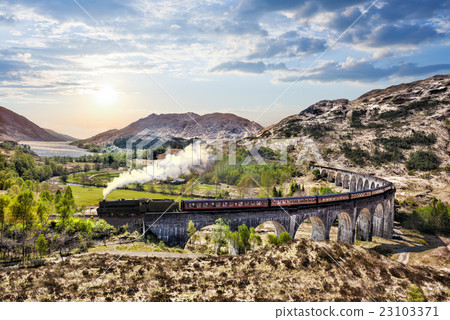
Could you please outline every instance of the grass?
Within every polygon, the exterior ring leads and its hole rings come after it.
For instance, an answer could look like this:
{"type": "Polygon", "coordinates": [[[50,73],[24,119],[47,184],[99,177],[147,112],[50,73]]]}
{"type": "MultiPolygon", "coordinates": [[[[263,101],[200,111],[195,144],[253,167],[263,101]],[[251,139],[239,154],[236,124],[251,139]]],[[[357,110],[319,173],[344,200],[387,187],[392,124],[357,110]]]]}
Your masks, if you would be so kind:
{"type": "Polygon", "coordinates": [[[190,258],[170,258],[121,256],[93,253],[81,256],[73,256],[57,263],[46,262],[44,266],[17,270],[9,269],[0,270],[0,301],[370,301],[366,291],[377,301],[403,301],[412,300],[443,301],[448,300],[449,284],[445,272],[429,268],[404,266],[369,250],[359,249],[343,243],[311,242],[303,239],[240,256],[210,256],[190,258]],[[330,259],[326,251],[339,260],[339,264],[346,272],[330,259]],[[363,282],[365,290],[360,288],[363,282]]]}
{"type": "MultiPolygon", "coordinates": [[[[82,206],[96,206],[103,198],[103,188],[92,187],[86,186],[71,186],[75,200],[76,204],[81,207],[82,206]]],[[[177,199],[180,197],[177,195],[168,195],[155,193],[151,193],[142,191],[124,190],[119,189],[114,191],[109,195],[108,194],[107,200],[116,200],[124,198],[127,199],[152,198],[153,199],[177,199]]],[[[183,197],[178,200],[183,200],[190,199],[189,197],[183,197]]]]}
{"type": "Polygon", "coordinates": [[[109,183],[114,178],[119,176],[119,172],[115,171],[114,172],[102,171],[91,171],[87,172],[83,172],[69,175],[67,181],[70,183],[85,184],[87,183],[95,185],[103,185],[109,183]]]}
{"type": "Polygon", "coordinates": [[[182,253],[186,253],[186,251],[180,248],[174,247],[169,247],[160,242],[160,244],[150,243],[136,242],[138,243],[126,244],[102,246],[98,246],[88,250],[93,253],[100,253],[112,251],[137,252],[165,252],[182,253]]]}

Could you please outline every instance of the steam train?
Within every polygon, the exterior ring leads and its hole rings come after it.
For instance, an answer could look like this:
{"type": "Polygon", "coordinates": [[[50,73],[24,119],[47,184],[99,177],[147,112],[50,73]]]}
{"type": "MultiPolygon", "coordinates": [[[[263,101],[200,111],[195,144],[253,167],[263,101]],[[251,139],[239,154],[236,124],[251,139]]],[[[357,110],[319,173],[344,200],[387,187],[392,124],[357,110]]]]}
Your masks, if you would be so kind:
{"type": "Polygon", "coordinates": [[[238,199],[190,200],[182,200],[180,204],[168,199],[159,200],[147,199],[127,200],[123,199],[114,201],[101,201],[97,210],[98,214],[120,215],[135,214],[143,214],[147,212],[164,212],[214,210],[251,209],[278,207],[286,207],[312,205],[317,204],[349,200],[363,198],[383,193],[396,188],[390,181],[388,184],[375,189],[343,193],[322,195],[295,197],[258,198],[238,199]]]}
{"type": "Polygon", "coordinates": [[[312,196],[292,197],[261,198],[239,199],[202,200],[182,200],[180,206],[180,211],[216,210],[242,209],[246,208],[250,209],[257,208],[284,207],[309,205],[356,199],[368,197],[386,192],[395,188],[393,184],[389,182],[389,183],[376,189],[344,193],[321,195],[312,196]]]}

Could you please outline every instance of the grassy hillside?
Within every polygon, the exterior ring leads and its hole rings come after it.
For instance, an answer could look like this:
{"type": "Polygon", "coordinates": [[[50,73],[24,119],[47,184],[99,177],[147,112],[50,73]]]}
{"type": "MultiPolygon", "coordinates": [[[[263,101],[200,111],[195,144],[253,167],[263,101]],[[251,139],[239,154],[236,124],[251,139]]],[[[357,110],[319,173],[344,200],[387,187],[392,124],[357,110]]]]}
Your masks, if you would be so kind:
{"type": "Polygon", "coordinates": [[[444,201],[450,201],[450,148],[450,75],[439,75],[424,80],[403,84],[369,92],[352,101],[344,99],[318,102],[297,114],[286,118],[272,126],[265,128],[252,137],[253,143],[257,140],[296,138],[297,140],[289,155],[294,159],[306,155],[317,162],[332,166],[373,173],[396,183],[398,198],[403,199],[410,195],[429,199],[434,196],[444,201]]]}

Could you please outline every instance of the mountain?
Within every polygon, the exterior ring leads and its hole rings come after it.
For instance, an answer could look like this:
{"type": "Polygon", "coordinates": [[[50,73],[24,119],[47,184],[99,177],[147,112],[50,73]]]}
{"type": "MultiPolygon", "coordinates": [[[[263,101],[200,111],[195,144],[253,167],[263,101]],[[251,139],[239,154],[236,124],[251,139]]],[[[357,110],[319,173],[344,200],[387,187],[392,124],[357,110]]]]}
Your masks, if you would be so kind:
{"type": "Polygon", "coordinates": [[[250,135],[263,128],[258,124],[250,121],[244,118],[228,113],[215,113],[200,115],[194,113],[166,114],[154,114],[154,113],[137,121],[120,130],[115,129],[104,132],[88,139],[79,141],[79,143],[86,144],[94,144],[101,145],[111,143],[120,138],[127,138],[135,135],[143,130],[148,129],[163,136],[181,137],[187,139],[191,138],[214,139],[239,139],[250,135]]]}
{"type": "Polygon", "coordinates": [[[53,135],[37,125],[30,121],[26,118],[10,110],[0,106],[0,140],[23,141],[63,141],[60,138],[53,135]]]}
{"type": "Polygon", "coordinates": [[[250,139],[265,139],[298,138],[290,156],[295,158],[300,154],[313,154],[313,160],[333,166],[374,173],[398,183],[398,195],[405,197],[407,189],[413,189],[421,196],[435,195],[450,201],[450,177],[448,173],[450,161],[450,75],[437,75],[427,79],[393,86],[383,89],[373,90],[352,101],[345,99],[319,101],[297,114],[288,117],[273,125],[259,131],[250,139]],[[420,171],[420,167],[426,168],[420,171]]]}
{"type": "Polygon", "coordinates": [[[45,132],[46,131],[53,136],[60,139],[60,140],[68,142],[76,141],[79,140],[75,138],[68,135],[62,134],[61,134],[50,129],[44,128],[45,132]]]}

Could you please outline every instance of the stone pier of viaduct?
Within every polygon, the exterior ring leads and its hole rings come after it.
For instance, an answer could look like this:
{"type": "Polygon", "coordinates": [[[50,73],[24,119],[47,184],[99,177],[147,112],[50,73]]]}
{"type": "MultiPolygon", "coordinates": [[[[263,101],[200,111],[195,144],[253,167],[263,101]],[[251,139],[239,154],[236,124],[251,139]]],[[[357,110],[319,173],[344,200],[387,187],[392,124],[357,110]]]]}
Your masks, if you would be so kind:
{"type": "MultiPolygon", "coordinates": [[[[387,238],[391,238],[393,229],[395,188],[379,194],[357,199],[295,207],[242,210],[184,212],[150,213],[143,215],[133,215],[122,216],[100,215],[110,224],[118,226],[128,223],[130,225],[139,226],[140,230],[145,228],[159,239],[172,246],[184,246],[188,239],[187,232],[188,223],[191,219],[198,230],[214,223],[217,218],[229,219],[231,231],[237,230],[239,225],[245,224],[249,227],[256,227],[265,222],[270,221],[274,222],[278,234],[286,230],[294,238],[304,221],[309,218],[312,226],[311,238],[316,241],[329,240],[331,227],[336,221],[338,228],[338,235],[337,239],[344,242],[353,243],[355,239],[366,241],[371,241],[373,236],[387,238]]],[[[391,183],[374,176],[339,169],[321,166],[313,166],[312,169],[318,169],[327,180],[350,191],[371,190],[391,183]]]]}

